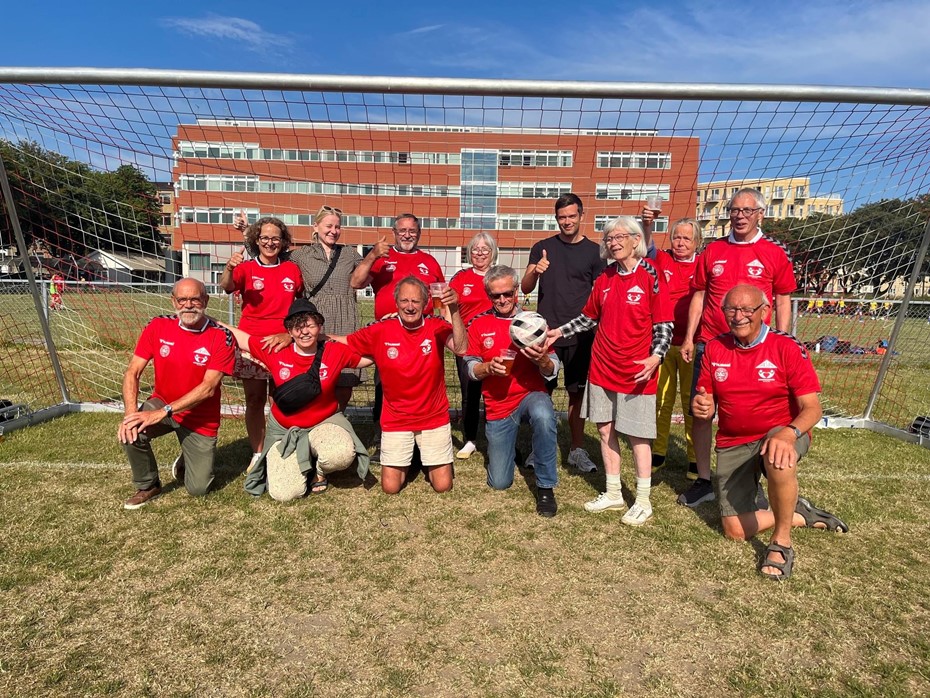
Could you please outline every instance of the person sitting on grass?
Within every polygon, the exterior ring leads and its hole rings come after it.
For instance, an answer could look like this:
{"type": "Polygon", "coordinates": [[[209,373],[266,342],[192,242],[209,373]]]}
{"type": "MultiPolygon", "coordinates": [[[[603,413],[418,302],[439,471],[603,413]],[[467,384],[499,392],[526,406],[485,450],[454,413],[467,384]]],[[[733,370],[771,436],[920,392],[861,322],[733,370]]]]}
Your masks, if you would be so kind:
{"type": "Polygon", "coordinates": [[[213,480],[213,468],[220,417],[220,386],[223,376],[233,373],[235,358],[232,336],[204,313],[209,299],[204,283],[196,279],[184,278],[174,285],[171,298],[176,314],[154,317],[143,330],[124,375],[122,390],[125,414],[118,429],[118,438],[130,462],[136,493],[124,502],[124,509],[139,509],[161,494],[163,490],[150,440],[172,432],[176,434],[181,446],[181,455],[175,460],[172,471],[175,480],[184,484],[189,494],[197,496],[206,494],[213,480]],[[154,385],[152,395],[138,407],[141,376],[150,362],[154,364],[154,385]]]}
{"type": "Polygon", "coordinates": [[[267,491],[276,500],[285,501],[304,496],[307,491],[307,478],[313,476],[310,494],[320,494],[328,490],[328,473],[346,469],[355,462],[359,477],[363,479],[369,474],[369,455],[339,407],[337,396],[338,378],[344,368],[365,368],[373,363],[343,344],[323,341],[324,319],[313,303],[305,299],[297,299],[291,305],[283,324],[294,344],[279,351],[263,348],[263,337],[252,336],[239,329],[229,327],[241,349],[248,352],[268,369],[275,387],[272,408],[267,420],[261,457],[246,475],[245,490],[256,497],[267,491]]]}
{"type": "Polygon", "coordinates": [[[765,530],[774,529],[759,569],[763,576],[780,581],[791,577],[795,556],[791,536],[793,526],[848,532],[849,528],[841,519],[798,496],[797,463],[810,447],[812,429],[822,416],[819,380],[804,345],[789,334],[772,329],[762,321],[769,311],[769,300],[758,287],[740,283],[725,295],[721,308],[730,330],[707,343],[691,407],[696,417],[710,421],[719,408],[719,426],[716,438],[717,468],[716,485],[724,534],[733,540],[746,540],[765,530]],[[761,475],[766,476],[771,509],[760,509],[756,498],[761,475]]]}

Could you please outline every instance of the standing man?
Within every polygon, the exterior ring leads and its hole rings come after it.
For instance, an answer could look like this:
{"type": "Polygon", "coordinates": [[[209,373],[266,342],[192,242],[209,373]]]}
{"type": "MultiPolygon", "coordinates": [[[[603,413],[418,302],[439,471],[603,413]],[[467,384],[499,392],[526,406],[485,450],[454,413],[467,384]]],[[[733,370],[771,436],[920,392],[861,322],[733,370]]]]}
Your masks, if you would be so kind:
{"type": "Polygon", "coordinates": [[[719,426],[716,439],[717,481],[723,534],[734,540],[746,540],[767,529],[774,529],[759,571],[766,577],[781,581],[791,576],[795,555],[791,539],[791,527],[806,527],[848,533],[849,528],[841,519],[798,496],[797,464],[810,448],[812,427],[821,419],[820,383],[805,347],[790,334],[769,328],[762,319],[769,314],[769,304],[764,293],[755,285],[739,284],[726,294],[721,307],[730,331],[707,342],[692,406],[696,418],[708,420],[719,407],[719,426]],[[760,509],[756,497],[761,474],[767,478],[771,509],[760,509]]]}
{"type": "Polygon", "coordinates": [[[223,376],[231,374],[235,364],[234,342],[231,334],[205,315],[208,297],[204,284],[197,279],[185,278],[174,284],[171,298],[176,314],[154,317],[143,330],[124,376],[122,390],[125,414],[118,430],[118,437],[130,462],[136,493],[124,502],[124,508],[134,510],[144,506],[163,492],[151,440],[174,430],[181,445],[181,454],[172,467],[174,478],[183,482],[189,494],[197,496],[206,494],[213,480],[213,467],[220,416],[220,385],[223,376]],[[154,393],[137,409],[140,378],[150,361],[154,364],[154,393]]]}
{"type": "MultiPolygon", "coordinates": [[[[739,284],[749,284],[759,289],[769,298],[774,298],[776,327],[779,331],[789,332],[791,322],[791,304],[790,293],[797,288],[792,263],[785,247],[779,242],[763,234],[760,228],[767,202],[757,189],[745,188],[737,191],[729,202],[730,234],[709,244],[699,258],[692,281],[694,291],[689,308],[687,330],[680,350],[683,361],[694,361],[694,377],[699,375],[702,356],[707,342],[729,329],[722,308],[724,295],[739,284]]],[[[689,489],[678,497],[678,503],[692,508],[716,497],[711,483],[710,457],[713,415],[702,417],[695,414],[692,433],[697,465],[698,477],[689,489]]],[[[767,306],[764,322],[771,322],[771,309],[767,306]]]]}
{"type": "MultiPolygon", "coordinates": [[[[445,281],[441,267],[435,257],[417,248],[422,233],[420,220],[413,213],[402,213],[395,218],[392,227],[395,244],[391,246],[382,236],[354,270],[350,278],[350,286],[355,289],[362,289],[371,284],[375,294],[374,319],[379,320],[390,314],[396,314],[395,289],[399,281],[411,276],[423,282],[428,289],[431,283],[445,281]]],[[[375,379],[375,395],[373,411],[373,420],[375,425],[374,442],[380,442],[380,423],[383,401],[383,390],[379,372],[375,379]]],[[[380,453],[376,451],[373,460],[380,459],[380,453]]]]}
{"type": "Polygon", "coordinates": [[[547,385],[556,380],[559,367],[557,355],[546,350],[545,343],[521,349],[509,367],[501,357],[507,349],[516,351],[510,335],[511,321],[517,313],[517,272],[509,266],[494,266],[485,273],[484,286],[493,309],[476,316],[468,326],[468,350],[465,360],[470,378],[481,383],[487,414],[486,434],[488,443],[487,483],[492,489],[508,489],[513,484],[515,465],[515,449],[520,423],[527,420],[531,427],[537,489],[536,511],[540,516],[553,517],[558,511],[553,489],[558,481],[556,462],[557,450],[557,422],[547,385]]]}
{"type": "MultiPolygon", "coordinates": [[[[555,214],[560,233],[534,244],[530,252],[528,265],[521,283],[522,292],[529,295],[539,283],[538,311],[546,320],[550,328],[560,327],[580,314],[591,292],[595,280],[606,266],[606,261],[601,258],[599,245],[582,235],[581,228],[584,219],[583,204],[580,198],[571,192],[559,197],[555,203],[555,214]]],[[[584,418],[580,414],[589,367],[594,333],[588,332],[568,338],[559,338],[554,345],[556,354],[564,370],[564,384],[569,396],[568,420],[571,434],[571,446],[567,462],[582,472],[591,472],[597,469],[584,448],[584,418]]],[[[556,380],[547,383],[550,393],[556,386],[556,380]]]]}

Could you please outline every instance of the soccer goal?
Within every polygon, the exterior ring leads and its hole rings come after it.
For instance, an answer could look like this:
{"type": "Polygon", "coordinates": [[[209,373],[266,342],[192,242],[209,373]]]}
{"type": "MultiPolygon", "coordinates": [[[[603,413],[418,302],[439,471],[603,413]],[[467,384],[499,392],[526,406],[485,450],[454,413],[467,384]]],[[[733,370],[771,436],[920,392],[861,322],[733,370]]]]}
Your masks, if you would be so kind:
{"type": "MultiPolygon", "coordinates": [[[[659,199],[654,241],[662,248],[676,219],[697,219],[705,241],[727,234],[726,201],[740,187],[757,187],[766,199],[764,231],[791,249],[798,281],[792,326],[809,347],[824,387],[828,423],[872,427],[918,441],[910,426],[930,411],[927,348],[930,344],[930,268],[926,261],[930,204],[930,91],[891,89],[512,81],[204,73],[174,71],[0,68],[0,154],[3,214],[0,218],[0,401],[1,425],[14,426],[75,409],[119,409],[121,377],[139,332],[150,317],[169,311],[170,284],[184,275],[200,278],[211,290],[210,312],[234,323],[240,313],[235,299],[215,287],[226,261],[244,242],[234,218],[280,217],[298,246],[312,242],[314,214],[324,205],[343,210],[342,242],[363,253],[389,231],[394,215],[413,211],[422,221],[421,247],[437,258],[447,278],[467,265],[466,245],[478,231],[490,231],[499,245],[498,262],[524,270],[532,243],[557,231],[552,204],[561,193],[574,192],[585,201],[584,233],[597,240],[604,223],[618,215],[639,215],[648,199],[659,199]]],[[[373,387],[368,381],[354,390],[353,405],[363,411],[372,403],[373,387]]],[[[243,400],[238,383],[227,381],[223,399],[233,413],[243,400]]],[[[372,318],[372,299],[361,291],[356,304],[360,324],[372,318]]],[[[450,362],[448,374],[450,402],[459,406],[457,378],[450,362]]]]}

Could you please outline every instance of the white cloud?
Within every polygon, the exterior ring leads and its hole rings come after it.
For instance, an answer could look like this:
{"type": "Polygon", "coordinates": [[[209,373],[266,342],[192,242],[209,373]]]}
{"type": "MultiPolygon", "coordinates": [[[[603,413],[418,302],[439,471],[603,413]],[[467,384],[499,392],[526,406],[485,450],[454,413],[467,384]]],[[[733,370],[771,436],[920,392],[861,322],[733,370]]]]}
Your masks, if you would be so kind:
{"type": "Polygon", "coordinates": [[[434,32],[441,29],[446,25],[443,24],[433,24],[435,25],[430,25],[419,27],[409,31],[401,33],[399,36],[407,36],[416,35],[434,32]]]}
{"type": "Polygon", "coordinates": [[[247,50],[259,52],[286,53],[293,46],[293,40],[286,36],[269,32],[251,20],[238,17],[230,17],[211,14],[201,18],[166,18],[160,21],[165,26],[179,31],[184,34],[231,42],[237,47],[247,50]]]}

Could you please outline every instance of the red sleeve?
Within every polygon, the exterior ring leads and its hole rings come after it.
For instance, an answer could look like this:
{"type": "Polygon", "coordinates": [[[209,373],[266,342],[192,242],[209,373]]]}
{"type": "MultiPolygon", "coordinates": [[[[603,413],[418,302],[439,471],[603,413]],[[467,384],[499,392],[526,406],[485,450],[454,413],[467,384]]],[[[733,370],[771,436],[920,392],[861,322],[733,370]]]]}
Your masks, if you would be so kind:
{"type": "Polygon", "coordinates": [[[266,365],[270,362],[268,361],[269,353],[262,346],[262,342],[263,338],[254,336],[250,336],[248,344],[250,354],[266,365]]]}
{"type": "Polygon", "coordinates": [[[707,286],[707,271],[704,264],[709,257],[706,253],[698,256],[694,274],[691,281],[691,291],[705,291],[707,286]]]}
{"type": "Polygon", "coordinates": [[[774,293],[781,295],[787,294],[796,290],[797,286],[792,264],[787,255],[783,255],[782,261],[774,279],[774,293]]]}
{"type": "Polygon", "coordinates": [[[702,358],[698,380],[695,386],[695,392],[699,388],[703,387],[708,394],[714,395],[714,384],[709,367],[711,364],[711,357],[714,352],[714,346],[718,341],[713,340],[707,344],[702,358]]]}
{"type": "Polygon", "coordinates": [[[473,322],[467,326],[468,347],[466,353],[469,356],[482,356],[482,348],[480,334],[480,328],[473,322]]]}
{"type": "Polygon", "coordinates": [[[582,310],[582,314],[589,318],[596,320],[600,320],[601,310],[601,305],[600,300],[603,295],[603,289],[607,283],[606,274],[601,274],[595,281],[591,293],[582,310]]]}
{"type": "Polygon", "coordinates": [[[433,272],[436,277],[437,281],[446,281],[441,267],[436,259],[430,255],[429,257],[430,261],[430,265],[433,269],[433,272]]]}
{"type": "Polygon", "coordinates": [[[434,322],[435,326],[433,330],[438,346],[444,347],[447,340],[452,334],[452,325],[443,319],[435,318],[429,318],[434,322]]]}
{"type": "Polygon", "coordinates": [[[228,375],[233,373],[235,365],[235,353],[232,334],[223,329],[219,329],[214,332],[217,338],[215,342],[215,349],[211,356],[207,366],[207,370],[216,370],[228,375]]]}
{"type": "Polygon", "coordinates": [[[335,359],[327,359],[328,363],[335,364],[337,370],[341,371],[344,368],[355,368],[361,359],[361,355],[349,346],[334,342],[327,342],[324,349],[324,356],[331,354],[335,359]]]}
{"type": "Polygon", "coordinates": [[[361,355],[371,355],[374,350],[374,346],[377,330],[377,325],[370,325],[347,336],[347,343],[350,348],[361,355]]]}
{"type": "Polygon", "coordinates": [[[658,293],[654,293],[651,300],[651,306],[652,320],[653,324],[664,322],[674,322],[674,308],[671,302],[664,273],[660,268],[657,277],[658,289],[658,293]]]}
{"type": "Polygon", "coordinates": [[[790,392],[796,397],[821,392],[821,388],[818,377],[806,349],[793,338],[787,338],[784,354],[787,368],[786,373],[790,392]]]}
{"type": "Polygon", "coordinates": [[[293,262],[288,262],[293,266],[296,280],[294,298],[299,298],[303,296],[305,289],[302,272],[297,264],[293,262]]]}
{"type": "Polygon", "coordinates": [[[153,320],[147,324],[140,336],[134,351],[134,355],[147,361],[152,359],[154,356],[153,342],[154,338],[153,320]]]}

